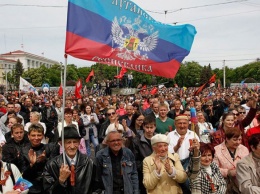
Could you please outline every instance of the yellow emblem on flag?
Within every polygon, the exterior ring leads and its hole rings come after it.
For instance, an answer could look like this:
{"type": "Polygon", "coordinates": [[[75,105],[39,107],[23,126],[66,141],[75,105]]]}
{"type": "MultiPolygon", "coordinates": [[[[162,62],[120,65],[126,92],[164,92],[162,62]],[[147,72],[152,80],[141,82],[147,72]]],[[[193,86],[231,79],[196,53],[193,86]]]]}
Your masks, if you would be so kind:
{"type": "Polygon", "coordinates": [[[133,51],[137,50],[139,42],[140,42],[140,39],[139,39],[135,37],[131,37],[128,39],[126,38],[125,40],[124,47],[128,49],[128,50],[132,50],[133,51]]]}

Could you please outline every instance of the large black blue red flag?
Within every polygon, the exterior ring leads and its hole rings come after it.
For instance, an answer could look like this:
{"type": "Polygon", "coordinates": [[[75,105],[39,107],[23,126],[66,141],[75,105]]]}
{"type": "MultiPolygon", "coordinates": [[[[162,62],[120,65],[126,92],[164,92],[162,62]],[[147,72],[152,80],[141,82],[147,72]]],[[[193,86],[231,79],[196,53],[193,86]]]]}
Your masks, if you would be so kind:
{"type": "Polygon", "coordinates": [[[116,66],[123,67],[127,69],[169,78],[173,78],[177,72],[183,59],[189,54],[196,32],[195,27],[189,24],[181,25],[174,25],[164,24],[156,21],[142,9],[130,0],[123,1],[121,0],[69,0],[68,9],[67,27],[66,38],[65,53],[77,58],[83,59],[116,66]]]}

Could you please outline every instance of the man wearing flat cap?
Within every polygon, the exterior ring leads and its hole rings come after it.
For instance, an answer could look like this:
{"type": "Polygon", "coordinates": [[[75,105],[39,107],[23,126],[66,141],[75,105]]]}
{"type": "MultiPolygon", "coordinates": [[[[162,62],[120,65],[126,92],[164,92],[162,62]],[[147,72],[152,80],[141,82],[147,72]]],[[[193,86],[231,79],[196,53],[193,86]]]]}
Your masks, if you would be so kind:
{"type": "Polygon", "coordinates": [[[64,166],[63,155],[60,155],[54,158],[46,164],[45,169],[43,173],[43,183],[44,189],[47,193],[60,194],[58,193],[67,194],[75,194],[73,193],[82,194],[91,194],[92,190],[94,177],[94,173],[95,167],[94,169],[93,161],[87,156],[79,152],[78,149],[80,142],[80,136],[77,130],[72,124],[68,126],[64,127],[64,138],[65,162],[64,166]]]}
{"type": "MultiPolygon", "coordinates": [[[[197,141],[199,141],[199,138],[195,132],[188,129],[189,123],[189,118],[185,115],[178,115],[175,119],[175,123],[176,129],[168,134],[168,136],[170,141],[169,146],[169,152],[172,153],[178,153],[179,156],[182,164],[185,170],[186,170],[189,164],[190,153],[190,149],[192,146],[192,142],[196,140],[197,141]]],[[[189,194],[190,192],[189,188],[188,183],[185,183],[185,185],[181,185],[184,193],[189,194]]]]}
{"type": "Polygon", "coordinates": [[[153,150],[152,154],[144,159],[143,164],[143,171],[144,175],[143,182],[148,194],[178,194],[183,193],[179,184],[185,182],[187,178],[187,174],[184,170],[177,153],[171,154],[173,153],[168,152],[168,148],[169,140],[167,136],[163,134],[157,134],[151,138],[151,142],[153,150]]]}

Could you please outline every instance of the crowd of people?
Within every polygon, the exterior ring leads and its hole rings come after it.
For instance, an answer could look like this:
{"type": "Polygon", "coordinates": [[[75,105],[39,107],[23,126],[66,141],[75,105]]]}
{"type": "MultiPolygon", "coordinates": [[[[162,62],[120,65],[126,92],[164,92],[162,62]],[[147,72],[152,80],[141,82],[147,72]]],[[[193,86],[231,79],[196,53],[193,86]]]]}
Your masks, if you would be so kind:
{"type": "Polygon", "coordinates": [[[97,90],[83,94],[81,99],[76,99],[70,92],[66,93],[64,110],[62,106],[62,98],[54,91],[37,95],[30,93],[22,93],[19,97],[16,92],[0,96],[0,150],[1,168],[0,193],[7,194],[29,193],[48,194],[89,194],[94,193],[117,194],[182,194],[241,194],[253,194],[260,193],[260,100],[259,91],[255,91],[245,88],[208,88],[202,91],[198,96],[193,96],[194,88],[160,87],[156,93],[151,93],[148,88],[142,88],[138,93],[126,95],[105,93],[101,95],[97,90]],[[21,176],[33,185],[23,191],[15,189],[14,185],[21,176]],[[190,111],[196,109],[196,118],[190,119],[195,116],[190,111]],[[64,121],[62,116],[64,112],[64,121]]]}

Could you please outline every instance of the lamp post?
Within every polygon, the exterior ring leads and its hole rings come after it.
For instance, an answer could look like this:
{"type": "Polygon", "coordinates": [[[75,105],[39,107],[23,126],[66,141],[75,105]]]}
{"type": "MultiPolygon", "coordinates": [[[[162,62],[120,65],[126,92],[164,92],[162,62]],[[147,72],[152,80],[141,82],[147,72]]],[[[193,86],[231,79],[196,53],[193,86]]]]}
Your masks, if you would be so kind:
{"type": "Polygon", "coordinates": [[[6,83],[6,93],[8,93],[8,89],[7,78],[7,70],[5,68],[5,76],[6,74],[5,79],[5,83],[6,81],[5,85],[6,83]]]}
{"type": "Polygon", "coordinates": [[[63,64],[64,63],[60,62],[61,72],[61,84],[63,87],[63,75],[62,77],[63,71],[63,64]]]}

